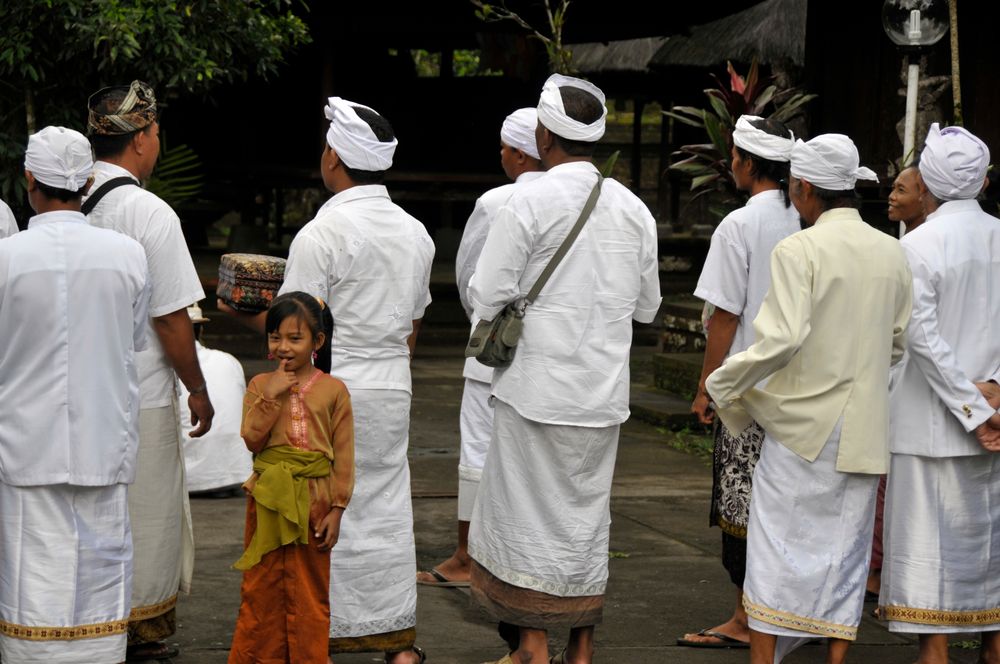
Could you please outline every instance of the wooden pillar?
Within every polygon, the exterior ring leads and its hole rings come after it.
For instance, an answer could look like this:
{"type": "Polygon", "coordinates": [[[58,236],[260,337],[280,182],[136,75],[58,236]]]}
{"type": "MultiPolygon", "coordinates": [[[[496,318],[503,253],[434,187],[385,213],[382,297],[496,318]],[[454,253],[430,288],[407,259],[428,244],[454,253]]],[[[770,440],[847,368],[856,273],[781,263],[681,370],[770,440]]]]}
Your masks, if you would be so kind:
{"type": "Polygon", "coordinates": [[[632,149],[630,169],[630,174],[632,185],[632,190],[638,197],[641,192],[642,136],[642,115],[645,104],[645,100],[641,98],[637,97],[634,101],[632,149]]]}

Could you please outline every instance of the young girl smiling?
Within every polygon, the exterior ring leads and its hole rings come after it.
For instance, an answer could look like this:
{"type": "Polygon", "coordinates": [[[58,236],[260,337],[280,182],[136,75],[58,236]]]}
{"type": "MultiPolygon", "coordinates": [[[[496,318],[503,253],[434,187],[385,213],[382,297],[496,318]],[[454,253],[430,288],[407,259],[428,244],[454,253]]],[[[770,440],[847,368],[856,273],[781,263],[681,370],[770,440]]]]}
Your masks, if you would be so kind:
{"type": "Polygon", "coordinates": [[[275,298],[265,318],[269,357],[280,362],[276,370],[253,377],[246,391],[241,435],[254,456],[254,473],[243,487],[249,493],[245,533],[246,550],[234,567],[244,570],[239,615],[228,662],[240,664],[267,661],[326,663],[330,614],[329,599],[330,551],[339,537],[341,518],[351,496],[354,483],[353,417],[346,385],[330,375],[330,338],[333,322],[328,309],[314,297],[302,292],[290,292],[275,298]]]}

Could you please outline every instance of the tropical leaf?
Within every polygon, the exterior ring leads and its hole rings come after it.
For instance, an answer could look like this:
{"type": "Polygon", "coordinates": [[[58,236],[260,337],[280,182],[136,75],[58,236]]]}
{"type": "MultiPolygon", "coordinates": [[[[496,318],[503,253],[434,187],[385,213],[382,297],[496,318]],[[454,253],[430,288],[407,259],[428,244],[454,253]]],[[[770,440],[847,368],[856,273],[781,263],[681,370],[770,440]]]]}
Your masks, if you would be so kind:
{"type": "Polygon", "coordinates": [[[161,144],[161,153],[156,168],[146,184],[146,188],[175,208],[187,201],[197,197],[201,193],[204,183],[201,161],[195,152],[184,143],[168,149],[165,139],[161,144]]]}
{"type": "Polygon", "coordinates": [[[716,86],[703,90],[710,104],[704,109],[687,106],[675,106],[664,114],[684,124],[703,129],[710,142],[682,145],[671,156],[681,159],[668,169],[691,179],[692,200],[711,195],[716,196],[710,210],[731,210],[744,197],[737,190],[732,176],[730,161],[731,137],[735,122],[740,115],[749,114],[786,120],[801,111],[802,106],[816,97],[793,88],[780,90],[773,83],[773,77],[761,77],[758,62],[753,59],[745,77],[740,75],[732,65],[727,61],[727,79],[724,83],[715,73],[709,74],[716,86]]]}
{"type": "Polygon", "coordinates": [[[696,190],[704,186],[709,183],[714,182],[720,178],[721,174],[717,172],[714,172],[709,174],[698,176],[693,178],[691,184],[691,190],[696,190]]]}
{"type": "Polygon", "coordinates": [[[662,111],[664,115],[671,117],[685,124],[700,128],[704,128],[704,110],[690,107],[674,107],[669,111],[662,111]]]}

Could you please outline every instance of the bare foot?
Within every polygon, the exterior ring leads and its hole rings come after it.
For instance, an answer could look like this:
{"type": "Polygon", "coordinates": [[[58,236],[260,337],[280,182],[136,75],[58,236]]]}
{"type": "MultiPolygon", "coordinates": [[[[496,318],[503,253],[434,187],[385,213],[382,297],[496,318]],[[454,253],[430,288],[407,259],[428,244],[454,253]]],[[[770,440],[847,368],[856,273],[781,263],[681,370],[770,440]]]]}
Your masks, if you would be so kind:
{"type": "MultiPolygon", "coordinates": [[[[744,643],[749,643],[750,634],[748,625],[732,618],[730,620],[717,626],[704,631],[720,633],[744,643]]],[[[683,636],[683,640],[695,643],[702,643],[711,644],[723,641],[717,637],[706,634],[688,633],[683,636]]]]}

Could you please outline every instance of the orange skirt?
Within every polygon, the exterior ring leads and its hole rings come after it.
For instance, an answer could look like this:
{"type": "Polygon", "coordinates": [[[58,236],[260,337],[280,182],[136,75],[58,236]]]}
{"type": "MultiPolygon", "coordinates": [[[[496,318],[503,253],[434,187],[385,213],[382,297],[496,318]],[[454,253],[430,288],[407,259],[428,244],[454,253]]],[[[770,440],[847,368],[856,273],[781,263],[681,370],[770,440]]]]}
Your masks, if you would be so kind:
{"type": "MultiPolygon", "coordinates": [[[[309,527],[309,545],[289,544],[266,554],[259,563],[243,573],[239,614],[228,660],[229,664],[325,664],[327,660],[330,614],[329,599],[330,553],[319,551],[312,526],[309,527]]],[[[245,532],[245,545],[249,544],[256,528],[256,504],[252,497],[248,497],[245,532]]]]}

